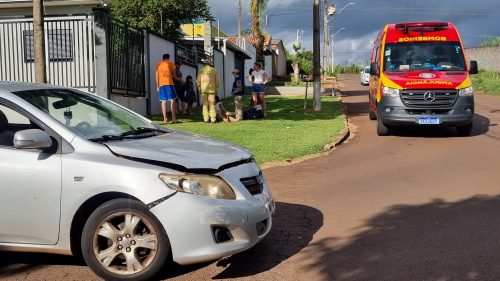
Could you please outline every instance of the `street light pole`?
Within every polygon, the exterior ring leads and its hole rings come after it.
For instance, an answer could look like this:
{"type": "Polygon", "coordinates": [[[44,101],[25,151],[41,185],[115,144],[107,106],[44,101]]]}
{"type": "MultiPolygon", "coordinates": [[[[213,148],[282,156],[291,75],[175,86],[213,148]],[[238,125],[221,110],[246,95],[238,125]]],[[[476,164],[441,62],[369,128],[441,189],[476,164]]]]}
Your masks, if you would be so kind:
{"type": "MultiPolygon", "coordinates": [[[[354,5],[357,4],[353,2],[349,2],[340,9],[341,10],[336,11],[336,9],[334,5],[330,7],[328,7],[328,11],[327,12],[332,18],[329,20],[326,19],[326,13],[325,16],[325,22],[326,20],[325,26],[325,30],[324,35],[326,43],[325,44],[326,46],[329,42],[328,39],[329,33],[329,29],[328,24],[329,22],[334,20],[335,16],[339,14],[350,5],[354,5]]],[[[324,55],[324,57],[327,56],[326,51],[327,53],[328,47],[327,47],[323,49],[324,55]]],[[[333,69],[333,57],[331,62],[330,63],[330,67],[331,65],[333,69]]],[[[323,67],[326,68],[325,61],[324,59],[323,63],[323,67]]],[[[332,26],[333,28],[333,24],[332,22],[332,26]]]]}
{"type": "Polygon", "coordinates": [[[338,34],[340,31],[345,30],[348,28],[342,27],[332,35],[331,40],[331,69],[333,73],[334,67],[334,39],[337,33],[338,34]]]}

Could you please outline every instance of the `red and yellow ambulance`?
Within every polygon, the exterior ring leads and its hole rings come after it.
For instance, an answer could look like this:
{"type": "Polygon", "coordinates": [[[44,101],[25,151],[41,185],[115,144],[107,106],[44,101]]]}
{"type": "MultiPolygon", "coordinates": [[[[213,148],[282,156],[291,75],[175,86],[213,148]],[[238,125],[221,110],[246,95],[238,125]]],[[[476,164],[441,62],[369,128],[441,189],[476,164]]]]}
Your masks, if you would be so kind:
{"type": "Polygon", "coordinates": [[[388,135],[391,129],[403,125],[414,125],[421,126],[440,125],[456,127],[458,135],[470,135],[472,128],[472,123],[474,112],[474,94],[469,74],[474,74],[478,72],[477,61],[472,61],[467,65],[464,56],[464,49],[457,31],[452,23],[444,22],[421,22],[411,23],[388,24],[377,36],[372,53],[370,69],[371,76],[369,93],[370,119],[377,120],[377,135],[388,135]]]}

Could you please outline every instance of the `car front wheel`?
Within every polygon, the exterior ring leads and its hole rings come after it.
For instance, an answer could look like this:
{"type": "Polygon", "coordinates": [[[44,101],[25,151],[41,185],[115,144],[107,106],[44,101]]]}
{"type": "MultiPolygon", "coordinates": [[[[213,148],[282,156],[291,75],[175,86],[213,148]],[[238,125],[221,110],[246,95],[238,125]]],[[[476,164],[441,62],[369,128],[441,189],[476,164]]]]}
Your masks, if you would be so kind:
{"type": "Polygon", "coordinates": [[[148,280],[155,276],[165,264],[170,251],[170,246],[166,232],[158,220],[147,208],[144,204],[135,200],[125,199],[116,199],[105,203],[95,210],[86,222],[82,235],[82,253],[87,264],[96,274],[107,280],[148,280]]]}

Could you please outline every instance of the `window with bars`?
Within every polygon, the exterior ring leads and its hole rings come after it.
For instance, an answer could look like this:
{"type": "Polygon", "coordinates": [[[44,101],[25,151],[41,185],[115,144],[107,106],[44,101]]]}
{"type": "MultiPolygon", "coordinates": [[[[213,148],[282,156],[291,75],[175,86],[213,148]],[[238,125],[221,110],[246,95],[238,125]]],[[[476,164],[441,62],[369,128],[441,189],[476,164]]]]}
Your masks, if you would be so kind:
{"type": "MultiPolygon", "coordinates": [[[[73,61],[74,57],[73,40],[73,35],[71,29],[56,29],[54,30],[48,30],[47,33],[48,45],[47,43],[49,61],[73,61]]],[[[27,63],[34,62],[34,30],[23,30],[24,46],[24,61],[27,63]]]]}

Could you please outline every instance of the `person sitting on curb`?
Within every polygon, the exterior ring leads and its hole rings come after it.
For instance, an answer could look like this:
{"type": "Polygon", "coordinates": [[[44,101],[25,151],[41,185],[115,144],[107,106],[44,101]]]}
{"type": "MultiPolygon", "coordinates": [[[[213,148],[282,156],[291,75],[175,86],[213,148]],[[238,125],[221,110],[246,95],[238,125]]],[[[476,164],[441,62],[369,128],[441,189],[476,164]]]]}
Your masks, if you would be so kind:
{"type": "Polygon", "coordinates": [[[222,102],[218,96],[215,97],[216,102],[215,106],[216,116],[217,121],[236,122],[241,120],[242,119],[231,117],[232,114],[226,110],[222,102]]]}

